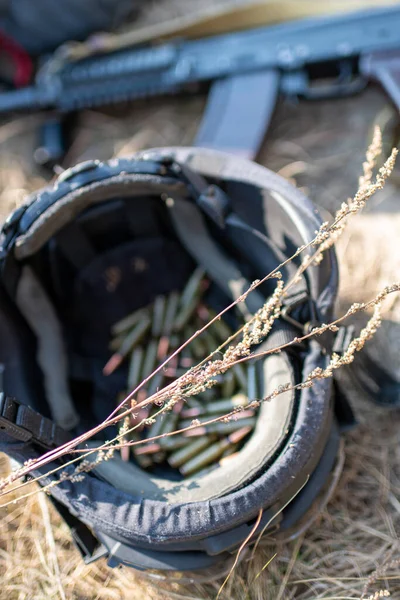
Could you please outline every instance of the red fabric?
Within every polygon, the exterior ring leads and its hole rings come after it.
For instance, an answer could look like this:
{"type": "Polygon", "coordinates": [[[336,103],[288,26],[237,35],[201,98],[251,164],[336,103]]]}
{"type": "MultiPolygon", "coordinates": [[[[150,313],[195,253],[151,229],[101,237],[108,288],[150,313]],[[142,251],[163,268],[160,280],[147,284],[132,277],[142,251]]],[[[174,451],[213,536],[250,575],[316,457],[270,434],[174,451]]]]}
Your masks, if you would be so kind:
{"type": "Polygon", "coordinates": [[[12,60],[15,70],[13,76],[13,82],[16,87],[21,87],[29,84],[32,76],[33,68],[32,62],[29,56],[24,49],[15,42],[0,31],[0,51],[4,51],[12,60]]]}

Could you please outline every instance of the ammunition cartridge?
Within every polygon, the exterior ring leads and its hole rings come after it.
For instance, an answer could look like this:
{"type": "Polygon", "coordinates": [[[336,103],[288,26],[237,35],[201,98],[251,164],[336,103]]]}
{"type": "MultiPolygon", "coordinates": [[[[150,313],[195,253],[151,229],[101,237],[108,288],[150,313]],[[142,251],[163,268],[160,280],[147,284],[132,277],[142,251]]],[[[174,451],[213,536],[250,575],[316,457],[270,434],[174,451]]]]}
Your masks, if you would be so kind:
{"type": "Polygon", "coordinates": [[[243,390],[247,390],[247,379],[246,370],[243,365],[244,364],[236,364],[231,367],[240,386],[243,390]]]}
{"type": "Polygon", "coordinates": [[[247,397],[243,394],[240,393],[235,395],[230,398],[213,401],[208,403],[206,407],[206,412],[209,414],[219,413],[224,411],[228,412],[236,408],[245,406],[247,403],[247,397]]]}
{"type": "Polygon", "coordinates": [[[173,408],[173,412],[178,414],[181,415],[184,404],[184,400],[183,399],[179,399],[174,405],[173,408]]]}
{"type": "Polygon", "coordinates": [[[202,333],[201,337],[203,340],[207,350],[207,354],[212,354],[219,346],[220,345],[218,340],[214,337],[213,333],[208,329],[202,333]]]}
{"type": "Polygon", "coordinates": [[[195,473],[191,476],[185,477],[188,479],[196,479],[196,480],[218,469],[219,467],[218,463],[204,468],[199,471],[193,472],[195,473]]]}
{"type": "Polygon", "coordinates": [[[136,325],[144,318],[149,316],[149,307],[145,307],[135,311],[126,317],[114,324],[111,329],[112,335],[115,336],[126,332],[136,325]]]}
{"type": "Polygon", "coordinates": [[[110,342],[108,347],[111,351],[115,352],[119,350],[126,336],[126,332],[125,334],[120,334],[117,336],[112,338],[110,342]]]}
{"type": "Polygon", "coordinates": [[[140,381],[140,373],[143,360],[143,349],[140,345],[133,350],[130,359],[130,363],[129,368],[127,385],[129,390],[135,389],[140,381]]]}
{"type": "MultiPolygon", "coordinates": [[[[252,431],[252,426],[250,425],[245,425],[240,429],[236,431],[231,433],[228,437],[230,441],[232,444],[236,444],[240,442],[243,439],[252,431]]],[[[242,424],[243,426],[243,421],[242,424]]]]}
{"type": "Polygon", "coordinates": [[[148,390],[148,395],[151,396],[157,392],[158,390],[162,388],[162,385],[164,377],[164,373],[161,371],[157,373],[156,373],[147,384],[148,385],[147,392],[148,390]]]}
{"type": "Polygon", "coordinates": [[[203,323],[203,325],[207,323],[211,320],[211,315],[210,310],[202,303],[198,305],[196,312],[199,318],[203,323]]]}
{"type": "Polygon", "coordinates": [[[215,387],[215,386],[211,388],[207,388],[197,396],[202,403],[208,402],[216,399],[217,397],[217,391],[215,387]]]}
{"type": "Polygon", "coordinates": [[[166,302],[166,297],[161,295],[157,296],[154,302],[152,318],[153,318],[152,325],[152,336],[157,338],[161,336],[163,326],[165,310],[166,302]]]}
{"type": "Polygon", "coordinates": [[[152,454],[152,459],[155,464],[160,464],[166,461],[166,453],[162,451],[161,451],[159,452],[158,452],[153,455],[152,454]]]}
{"type": "Polygon", "coordinates": [[[196,296],[190,300],[190,302],[182,306],[177,315],[174,324],[174,331],[180,332],[189,321],[195,312],[197,307],[199,298],[196,296]]]}
{"type": "Polygon", "coordinates": [[[202,469],[211,463],[216,461],[232,443],[230,441],[228,437],[212,444],[180,467],[180,471],[184,476],[190,475],[202,469]]]}
{"type": "Polygon", "coordinates": [[[176,368],[166,367],[163,372],[165,377],[175,379],[180,377],[186,373],[188,369],[182,368],[176,368]]]}
{"type": "Polygon", "coordinates": [[[136,456],[152,454],[154,454],[160,451],[161,449],[160,445],[157,443],[148,443],[143,445],[133,446],[134,448],[134,452],[136,456]]]}
{"type": "MultiPolygon", "coordinates": [[[[135,416],[134,418],[131,414],[130,425],[131,427],[138,426],[135,430],[136,433],[136,431],[140,431],[144,428],[144,424],[140,424],[149,417],[149,407],[145,407],[140,409],[136,414],[135,412],[135,416]]],[[[128,434],[128,438],[132,439],[132,437],[128,434]]]]}
{"type": "Polygon", "coordinates": [[[228,370],[224,375],[224,380],[222,384],[222,393],[223,397],[227,398],[231,396],[234,392],[236,387],[236,380],[234,375],[232,371],[228,370]]]}
{"type": "MultiPolygon", "coordinates": [[[[190,351],[197,360],[202,360],[206,355],[206,348],[202,340],[198,337],[193,339],[188,347],[190,351]]],[[[184,337],[185,341],[190,339],[195,332],[190,328],[186,327],[184,331],[184,337]]]]}
{"type": "Polygon", "coordinates": [[[143,455],[138,455],[134,453],[134,457],[138,465],[143,469],[147,469],[152,466],[152,459],[151,455],[141,454],[143,455]]]}
{"type": "MultiPolygon", "coordinates": [[[[235,414],[235,419],[239,420],[254,417],[254,411],[250,409],[248,410],[244,410],[239,412],[235,414]]],[[[224,410],[214,414],[205,414],[201,415],[205,421],[211,418],[219,417],[223,417],[229,410],[224,410]]],[[[192,422],[193,418],[186,419],[182,419],[179,424],[181,428],[185,428],[190,426],[192,422]]],[[[208,428],[219,423],[217,422],[206,426],[208,428]]],[[[220,422],[218,422],[222,424],[226,424],[221,421],[220,422]]],[[[202,426],[202,423],[199,425],[202,426]]],[[[232,420],[234,419],[232,416],[232,420]]]]}
{"type": "Polygon", "coordinates": [[[177,450],[186,446],[192,441],[181,434],[177,434],[177,435],[165,437],[160,439],[159,443],[163,450],[172,451],[177,450]]]}
{"type": "Polygon", "coordinates": [[[162,336],[159,340],[158,344],[157,353],[157,358],[160,362],[165,360],[166,356],[167,356],[170,345],[170,340],[171,339],[166,336],[162,336]]]}
{"type": "Polygon", "coordinates": [[[177,334],[172,334],[170,337],[170,347],[174,349],[178,348],[181,345],[180,338],[177,334]]]}
{"type": "Polygon", "coordinates": [[[169,296],[167,300],[165,312],[165,317],[162,330],[162,334],[168,337],[171,333],[173,329],[180,298],[178,292],[174,291],[169,296]]]}
{"type": "Polygon", "coordinates": [[[131,448],[128,446],[122,446],[120,450],[121,458],[124,462],[128,462],[129,461],[131,448]]]}
{"type": "Polygon", "coordinates": [[[143,363],[143,367],[141,377],[142,375],[142,380],[146,379],[154,370],[156,366],[157,360],[157,350],[158,344],[157,340],[152,339],[147,345],[146,349],[143,363]]]}
{"type": "Polygon", "coordinates": [[[191,356],[184,352],[186,349],[185,347],[181,353],[180,352],[179,362],[179,366],[182,368],[188,369],[194,366],[195,362],[191,356]]]}
{"type": "Polygon", "coordinates": [[[248,364],[247,371],[247,392],[248,400],[253,400],[257,398],[257,382],[256,363],[252,362],[248,364]]]}
{"type": "Polygon", "coordinates": [[[166,413],[164,418],[163,425],[161,430],[161,434],[167,434],[172,432],[176,430],[176,427],[179,420],[179,413],[171,411],[167,413],[166,413]]]}
{"type": "MultiPolygon", "coordinates": [[[[205,404],[191,408],[183,409],[182,414],[182,418],[193,418],[205,415],[222,415],[227,413],[238,407],[245,406],[247,403],[247,398],[242,394],[237,394],[231,398],[218,400],[213,400],[205,404]]],[[[243,414],[242,412],[237,414],[243,414]]]]}
{"type": "Polygon", "coordinates": [[[181,297],[181,306],[185,306],[191,302],[191,300],[201,292],[201,284],[203,279],[205,275],[205,271],[202,267],[198,266],[194,271],[188,280],[182,292],[181,297]]]}
{"type": "Polygon", "coordinates": [[[149,429],[146,435],[147,438],[152,438],[157,436],[161,434],[161,432],[163,425],[163,421],[165,417],[165,413],[159,415],[155,417],[155,423],[152,424],[149,429]]]}
{"type": "Polygon", "coordinates": [[[237,444],[232,444],[234,445],[229,446],[224,452],[220,460],[219,461],[219,466],[224,466],[224,465],[229,463],[231,459],[235,458],[240,454],[237,450],[238,446],[237,444]]]}
{"type": "MultiPolygon", "coordinates": [[[[214,330],[216,335],[220,341],[220,342],[224,342],[231,336],[233,332],[224,320],[222,316],[221,318],[215,320],[213,324],[209,327],[214,330]]],[[[217,313],[210,309],[210,318],[215,318],[217,313]]]]}
{"type": "Polygon", "coordinates": [[[194,396],[190,396],[186,398],[186,403],[188,407],[201,407],[202,405],[202,404],[198,399],[198,398],[194,396]]]}
{"type": "Polygon", "coordinates": [[[181,417],[184,419],[193,419],[204,413],[200,407],[192,407],[194,408],[189,408],[182,410],[181,417]]]}
{"type": "Polygon", "coordinates": [[[205,436],[207,437],[202,437],[190,442],[189,444],[173,453],[168,457],[168,461],[171,466],[176,468],[180,467],[185,464],[191,459],[199,452],[205,449],[212,444],[215,440],[215,436],[205,436]]]}
{"type": "Polygon", "coordinates": [[[120,348],[117,353],[113,354],[103,369],[103,373],[106,375],[110,375],[121,363],[125,357],[138,343],[143,337],[149,328],[151,321],[148,316],[142,319],[128,334],[122,343],[120,348]]]}
{"type": "Polygon", "coordinates": [[[222,422],[218,422],[205,426],[199,426],[184,432],[183,435],[187,437],[197,437],[202,435],[206,435],[211,433],[226,434],[232,433],[244,427],[249,426],[253,428],[256,422],[256,417],[246,417],[248,418],[239,419],[236,421],[232,420],[226,423],[222,422]]]}

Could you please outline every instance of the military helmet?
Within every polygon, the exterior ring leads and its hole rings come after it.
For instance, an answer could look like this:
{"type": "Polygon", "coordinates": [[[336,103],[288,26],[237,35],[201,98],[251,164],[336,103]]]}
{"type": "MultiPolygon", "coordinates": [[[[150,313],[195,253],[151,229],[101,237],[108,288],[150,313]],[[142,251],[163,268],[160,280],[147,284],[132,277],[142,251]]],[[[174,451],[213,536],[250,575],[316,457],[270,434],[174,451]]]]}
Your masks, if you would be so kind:
{"type": "MultiPolygon", "coordinates": [[[[63,172],[52,184],[34,194],[9,217],[2,230],[0,296],[0,361],[3,366],[3,388],[0,416],[0,448],[21,463],[36,458],[102,422],[115,408],[118,395],[126,386],[129,359],[105,373],[104,365],[109,363],[113,331],[123,332],[128,319],[152,329],[157,298],[179,297],[199,272],[202,308],[215,315],[236,300],[256,279],[262,279],[313,239],[322,221],[311,200],[277,174],[248,160],[202,148],[161,148],[107,161],[89,160],[63,172]]],[[[338,269],[334,249],[329,249],[321,263],[308,268],[282,299],[282,311],[260,348],[265,351],[284,346],[280,353],[265,352],[241,373],[244,395],[262,400],[276,390],[282,392],[253,412],[246,438],[230,438],[235,450],[227,461],[219,451],[214,461],[186,476],[166,463],[165,454],[156,462],[143,464],[140,452],[128,459],[117,453],[74,478],[74,465],[49,473],[64,463],[59,458],[33,472],[48,489],[52,500],[69,527],[87,563],[105,555],[110,565],[126,564],[141,570],[188,573],[221,572],[251,531],[256,536],[290,529],[302,518],[332,474],[338,451],[340,429],[352,423],[351,411],[336,382],[321,378],[312,387],[294,388],[316,367],[326,368],[333,350],[339,352],[345,336],[320,336],[292,343],[315,326],[331,321],[338,284],[338,269]],[[253,524],[262,509],[262,516],[256,531],[253,524]]],[[[277,279],[267,279],[220,320],[227,331],[236,331],[248,314],[254,314],[274,292],[277,279]]],[[[214,401],[202,392],[193,404],[183,405],[187,416],[199,414],[214,401]]],[[[241,424],[239,419],[212,431],[212,443],[220,443],[241,424]]],[[[280,268],[285,282],[294,276],[302,259],[300,255],[280,268]]],[[[89,444],[92,449],[115,436],[115,428],[101,429],[89,444]]],[[[144,338],[144,353],[155,344],[144,338]]]]}

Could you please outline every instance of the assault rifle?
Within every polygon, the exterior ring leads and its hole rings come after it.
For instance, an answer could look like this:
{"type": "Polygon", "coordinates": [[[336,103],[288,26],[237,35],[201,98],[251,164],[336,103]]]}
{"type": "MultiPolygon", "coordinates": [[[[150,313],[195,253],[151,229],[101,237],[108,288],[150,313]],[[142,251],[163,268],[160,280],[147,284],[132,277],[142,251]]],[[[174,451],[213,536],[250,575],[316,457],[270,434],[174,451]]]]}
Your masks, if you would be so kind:
{"type": "Polygon", "coordinates": [[[130,48],[114,52],[97,54],[73,62],[58,51],[39,69],[34,86],[0,94],[0,112],[52,109],[63,113],[145,97],[189,91],[197,83],[212,83],[208,104],[194,145],[223,149],[253,158],[257,152],[272,115],[278,94],[313,99],[328,98],[352,94],[362,90],[370,79],[378,80],[400,110],[400,5],[320,18],[312,18],[189,41],[174,41],[155,46],[130,48]]]}

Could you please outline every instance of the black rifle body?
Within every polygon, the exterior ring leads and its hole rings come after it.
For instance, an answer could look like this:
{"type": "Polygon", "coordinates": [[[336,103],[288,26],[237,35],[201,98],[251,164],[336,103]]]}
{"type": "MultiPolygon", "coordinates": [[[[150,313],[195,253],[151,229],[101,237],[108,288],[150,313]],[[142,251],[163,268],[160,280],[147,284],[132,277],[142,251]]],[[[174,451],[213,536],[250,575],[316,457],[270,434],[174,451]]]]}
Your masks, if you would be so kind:
{"type": "Polygon", "coordinates": [[[175,41],[155,46],[122,50],[111,53],[95,55],[75,62],[57,60],[57,54],[39,70],[34,86],[0,94],[0,112],[52,109],[65,113],[86,108],[187,90],[194,83],[213,82],[210,99],[196,144],[226,149],[254,157],[272,114],[278,93],[309,98],[333,97],[350,94],[362,89],[370,78],[379,79],[400,109],[400,90],[395,78],[400,65],[400,5],[362,11],[333,17],[308,19],[190,41],[175,41]],[[324,68],[327,64],[335,65],[335,79],[326,85],[310,85],[310,73],[325,77],[324,68]]]}

